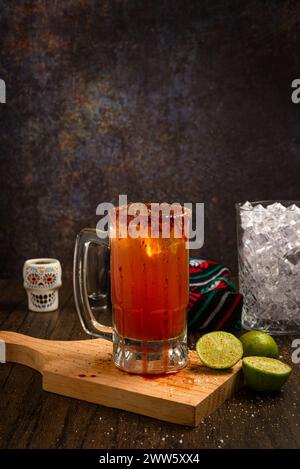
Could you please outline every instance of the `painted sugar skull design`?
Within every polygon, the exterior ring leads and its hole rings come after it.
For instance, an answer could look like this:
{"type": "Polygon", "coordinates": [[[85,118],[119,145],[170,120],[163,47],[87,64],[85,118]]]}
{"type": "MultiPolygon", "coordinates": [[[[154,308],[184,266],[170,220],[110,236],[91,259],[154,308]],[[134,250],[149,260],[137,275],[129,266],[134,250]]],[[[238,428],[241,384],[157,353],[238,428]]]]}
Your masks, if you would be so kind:
{"type": "Polygon", "coordinates": [[[54,259],[32,259],[26,261],[23,268],[24,289],[25,288],[27,292],[29,309],[32,311],[52,311],[58,309],[58,290],[61,285],[61,266],[58,260],[54,259]]]}

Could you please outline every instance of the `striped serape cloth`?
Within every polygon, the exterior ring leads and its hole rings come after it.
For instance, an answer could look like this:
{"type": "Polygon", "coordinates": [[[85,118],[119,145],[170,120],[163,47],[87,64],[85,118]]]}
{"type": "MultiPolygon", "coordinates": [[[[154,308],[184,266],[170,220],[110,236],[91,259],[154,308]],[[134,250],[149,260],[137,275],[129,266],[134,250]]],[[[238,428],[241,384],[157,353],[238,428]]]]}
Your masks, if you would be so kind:
{"type": "Polygon", "coordinates": [[[190,279],[189,304],[188,307],[188,326],[189,330],[207,331],[222,330],[238,331],[241,326],[241,314],[243,302],[243,296],[237,292],[235,285],[231,282],[229,269],[213,261],[197,259],[190,259],[189,267],[190,279]]]}

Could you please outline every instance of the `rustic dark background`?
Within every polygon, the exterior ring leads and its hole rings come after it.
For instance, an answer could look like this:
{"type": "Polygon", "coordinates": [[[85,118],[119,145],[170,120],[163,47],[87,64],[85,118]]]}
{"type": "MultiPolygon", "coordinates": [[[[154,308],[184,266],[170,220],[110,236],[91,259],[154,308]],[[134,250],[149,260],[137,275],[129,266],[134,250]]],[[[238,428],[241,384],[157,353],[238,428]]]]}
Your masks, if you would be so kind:
{"type": "Polygon", "coordinates": [[[0,34],[1,60],[0,77],[7,83],[7,104],[0,105],[1,207],[0,271],[2,275],[20,274],[24,258],[53,255],[61,260],[65,272],[71,270],[75,234],[84,226],[96,226],[96,205],[102,201],[117,201],[118,193],[127,193],[132,201],[155,201],[206,202],[206,239],[202,254],[228,264],[236,272],[234,202],[242,200],[287,198],[299,200],[300,140],[300,105],[291,104],[291,80],[300,77],[300,2],[293,1],[234,0],[230,1],[142,0],[97,1],[77,0],[16,2],[0,0],[0,34]]]}

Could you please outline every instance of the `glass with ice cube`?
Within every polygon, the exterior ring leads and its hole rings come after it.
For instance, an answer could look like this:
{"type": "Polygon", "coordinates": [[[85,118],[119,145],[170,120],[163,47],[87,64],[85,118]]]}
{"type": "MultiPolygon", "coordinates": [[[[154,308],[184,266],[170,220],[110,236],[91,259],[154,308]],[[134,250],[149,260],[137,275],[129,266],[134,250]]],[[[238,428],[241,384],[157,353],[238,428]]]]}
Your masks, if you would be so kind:
{"type": "Polygon", "coordinates": [[[240,292],[244,295],[244,304],[242,316],[242,326],[246,329],[262,330],[275,335],[299,333],[300,329],[300,202],[284,201],[263,201],[250,203],[237,204],[237,224],[240,292]]]}

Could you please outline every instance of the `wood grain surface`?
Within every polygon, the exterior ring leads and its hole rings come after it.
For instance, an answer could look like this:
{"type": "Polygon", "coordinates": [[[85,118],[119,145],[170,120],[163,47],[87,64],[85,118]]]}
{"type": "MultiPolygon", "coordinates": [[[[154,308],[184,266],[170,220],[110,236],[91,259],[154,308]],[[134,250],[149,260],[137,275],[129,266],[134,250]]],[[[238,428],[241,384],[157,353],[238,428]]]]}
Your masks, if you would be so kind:
{"type": "Polygon", "coordinates": [[[115,367],[112,360],[112,343],[101,339],[74,341],[60,341],[39,339],[13,332],[0,331],[0,340],[5,341],[6,355],[6,361],[26,365],[40,372],[43,377],[43,389],[66,396],[71,397],[98,404],[129,411],[174,423],[196,426],[207,416],[217,409],[226,399],[231,397],[241,381],[241,362],[231,369],[221,371],[211,370],[199,363],[196,352],[190,350],[188,366],[179,373],[162,376],[140,376],[122,372],[115,367]]]}
{"type": "MultiPolygon", "coordinates": [[[[276,448],[285,447],[296,448],[300,447],[300,384],[299,365],[293,365],[293,372],[289,381],[280,393],[259,395],[244,387],[195,428],[159,421],[152,418],[128,412],[57,395],[42,390],[42,379],[39,373],[25,366],[8,363],[0,366],[0,448],[174,448],[276,448]]],[[[20,279],[15,281],[0,280],[0,330],[16,331],[36,337],[60,340],[89,338],[81,329],[73,304],[71,284],[65,281],[60,292],[61,307],[59,311],[52,313],[32,313],[27,310],[25,293],[20,279]]],[[[291,365],[292,337],[279,339],[281,357],[291,365]]],[[[197,337],[190,337],[191,345],[197,337]]]]}

